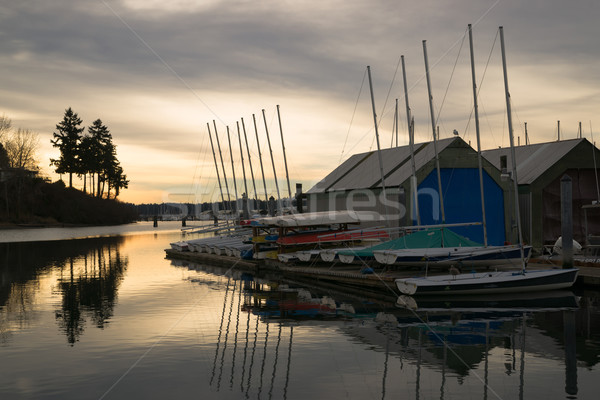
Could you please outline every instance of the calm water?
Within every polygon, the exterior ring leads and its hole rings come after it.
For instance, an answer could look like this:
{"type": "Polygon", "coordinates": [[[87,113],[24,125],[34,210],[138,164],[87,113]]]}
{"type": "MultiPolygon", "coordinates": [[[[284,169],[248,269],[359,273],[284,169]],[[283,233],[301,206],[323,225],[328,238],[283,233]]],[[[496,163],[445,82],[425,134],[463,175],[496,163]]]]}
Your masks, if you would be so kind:
{"type": "Polygon", "coordinates": [[[577,293],[561,292],[540,301],[524,299],[515,304],[494,303],[492,311],[477,309],[484,304],[459,304],[451,311],[445,303],[421,302],[417,313],[395,307],[395,297],[374,299],[332,288],[321,289],[305,283],[285,281],[276,275],[255,277],[234,267],[227,273],[225,268],[164,259],[169,242],[181,239],[177,223],[164,223],[155,231],[150,224],[131,225],[104,231],[89,229],[35,230],[0,232],[0,242],[19,241],[0,244],[0,399],[152,399],[174,398],[231,399],[538,399],[597,399],[600,377],[600,295],[596,292],[577,293]]]}

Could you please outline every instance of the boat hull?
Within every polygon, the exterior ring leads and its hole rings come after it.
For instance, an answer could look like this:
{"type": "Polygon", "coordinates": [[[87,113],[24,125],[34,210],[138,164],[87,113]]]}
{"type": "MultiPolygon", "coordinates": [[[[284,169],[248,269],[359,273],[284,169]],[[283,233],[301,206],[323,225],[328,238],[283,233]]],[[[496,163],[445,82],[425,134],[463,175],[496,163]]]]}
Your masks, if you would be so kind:
{"type": "MultiPolygon", "coordinates": [[[[391,251],[374,251],[375,260],[382,264],[409,266],[416,266],[418,267],[427,265],[432,266],[445,267],[453,265],[460,265],[471,267],[489,266],[521,263],[521,255],[519,246],[492,246],[488,247],[441,248],[419,249],[410,249],[391,251]]],[[[531,252],[531,246],[524,246],[525,260],[529,259],[531,252]]]]}
{"type": "Polygon", "coordinates": [[[473,273],[461,275],[448,275],[419,278],[396,279],[396,284],[398,289],[402,294],[415,295],[475,294],[502,293],[549,290],[568,288],[573,285],[577,277],[578,269],[560,269],[533,271],[526,271],[525,273],[508,271],[473,273]]]}

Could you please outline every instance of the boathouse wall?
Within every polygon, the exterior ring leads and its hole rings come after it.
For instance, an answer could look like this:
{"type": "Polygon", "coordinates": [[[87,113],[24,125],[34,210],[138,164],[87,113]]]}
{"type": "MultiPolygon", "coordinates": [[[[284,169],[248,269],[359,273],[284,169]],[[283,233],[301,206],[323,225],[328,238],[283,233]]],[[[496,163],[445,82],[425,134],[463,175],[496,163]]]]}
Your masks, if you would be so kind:
{"type": "MultiPolygon", "coordinates": [[[[600,170],[596,169],[595,161],[600,163],[600,151],[586,139],[576,139],[519,146],[515,148],[518,176],[519,202],[524,241],[534,247],[540,253],[544,246],[552,246],[561,235],[560,194],[560,180],[565,173],[571,177],[573,184],[573,238],[582,245],[586,244],[585,229],[585,214],[582,207],[598,200],[596,173],[600,176],[600,170]]],[[[512,162],[509,147],[483,151],[484,158],[499,167],[501,156],[506,154],[509,166],[512,162]]],[[[588,219],[589,234],[600,235],[600,220],[595,215],[588,219]]],[[[512,223],[509,232],[509,237],[516,238],[516,224],[512,223]]],[[[517,239],[511,239],[512,243],[517,239]]]]}

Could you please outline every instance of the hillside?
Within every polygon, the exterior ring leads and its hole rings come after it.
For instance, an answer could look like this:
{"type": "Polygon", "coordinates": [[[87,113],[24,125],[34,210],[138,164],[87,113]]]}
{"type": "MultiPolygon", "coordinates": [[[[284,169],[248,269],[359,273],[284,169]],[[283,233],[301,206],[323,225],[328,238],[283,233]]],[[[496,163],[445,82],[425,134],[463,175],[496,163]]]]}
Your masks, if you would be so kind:
{"type": "Polygon", "coordinates": [[[35,177],[19,176],[0,182],[0,225],[8,226],[13,225],[109,225],[129,223],[137,220],[138,216],[137,212],[132,204],[123,203],[113,199],[105,199],[97,198],[76,189],[66,187],[62,181],[49,183],[42,179],[35,177]]]}

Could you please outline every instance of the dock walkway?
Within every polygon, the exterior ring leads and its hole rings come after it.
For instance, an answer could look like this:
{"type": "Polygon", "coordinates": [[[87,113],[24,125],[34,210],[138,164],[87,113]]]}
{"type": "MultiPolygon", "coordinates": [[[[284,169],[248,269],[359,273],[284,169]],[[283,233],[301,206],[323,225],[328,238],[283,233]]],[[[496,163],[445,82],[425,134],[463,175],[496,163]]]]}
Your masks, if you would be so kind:
{"type": "MultiPolygon", "coordinates": [[[[344,285],[357,286],[372,290],[397,293],[394,279],[422,275],[421,270],[416,268],[391,269],[383,266],[377,267],[369,266],[374,269],[374,273],[363,273],[366,265],[352,264],[334,264],[318,263],[311,265],[298,265],[283,263],[276,260],[244,260],[226,256],[221,256],[212,254],[166,249],[167,258],[181,259],[201,263],[208,263],[219,266],[234,267],[257,273],[263,271],[279,272],[285,276],[323,281],[344,285]]],[[[579,272],[576,285],[600,288],[600,264],[588,264],[584,265],[577,265],[579,272]]],[[[556,261],[535,259],[528,264],[528,269],[547,269],[560,267],[556,261]]],[[[441,273],[440,269],[435,271],[431,274],[441,273]]]]}

